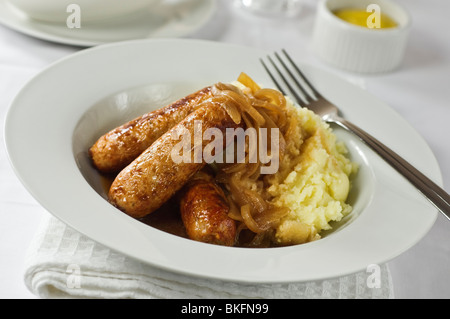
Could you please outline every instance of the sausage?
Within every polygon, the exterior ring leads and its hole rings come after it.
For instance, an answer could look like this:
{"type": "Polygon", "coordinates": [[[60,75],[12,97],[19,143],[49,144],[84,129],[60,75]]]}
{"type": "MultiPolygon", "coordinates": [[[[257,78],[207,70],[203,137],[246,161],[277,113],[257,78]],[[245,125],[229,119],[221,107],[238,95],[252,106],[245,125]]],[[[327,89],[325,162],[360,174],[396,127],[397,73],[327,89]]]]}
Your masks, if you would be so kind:
{"type": "MultiPolygon", "coordinates": [[[[118,174],[112,184],[108,194],[110,203],[129,215],[136,218],[144,217],[157,209],[175,194],[193,175],[204,167],[206,163],[202,157],[198,163],[194,160],[177,162],[173,160],[172,151],[180,141],[173,136],[177,132],[187,131],[194,138],[195,123],[202,123],[201,137],[207,129],[214,128],[219,129],[225,137],[226,128],[236,128],[242,125],[235,123],[221,105],[212,101],[206,101],[204,105],[189,115],[182,121],[155,141],[151,146],[118,174]]],[[[201,149],[203,150],[210,141],[201,139],[201,149]]],[[[226,148],[226,140],[222,146],[226,148]]]]}
{"type": "Polygon", "coordinates": [[[160,109],[147,113],[116,128],[102,136],[94,143],[89,150],[89,154],[93,164],[100,172],[107,174],[116,174],[128,165],[162,135],[181,121],[189,114],[195,110],[201,103],[212,96],[211,87],[206,87],[202,89],[160,109]]]}
{"type": "Polygon", "coordinates": [[[215,183],[212,175],[202,171],[194,176],[182,189],[180,197],[180,211],[182,220],[189,238],[197,241],[214,244],[228,246],[234,246],[236,237],[236,222],[227,215],[230,209],[223,190],[215,183]]]}

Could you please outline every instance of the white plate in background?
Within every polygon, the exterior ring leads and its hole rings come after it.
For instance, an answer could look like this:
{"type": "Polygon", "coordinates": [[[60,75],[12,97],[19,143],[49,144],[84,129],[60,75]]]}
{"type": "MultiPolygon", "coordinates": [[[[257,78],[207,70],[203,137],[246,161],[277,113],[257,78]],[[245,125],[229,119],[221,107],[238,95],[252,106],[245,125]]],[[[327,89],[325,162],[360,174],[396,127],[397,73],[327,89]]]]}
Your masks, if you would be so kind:
{"type": "Polygon", "coordinates": [[[195,32],[208,22],[216,9],[216,0],[181,0],[167,1],[145,10],[130,14],[120,19],[111,19],[96,23],[84,23],[81,16],[81,28],[69,29],[67,25],[41,21],[29,18],[22,12],[8,4],[6,0],[0,0],[0,23],[12,29],[39,39],[70,45],[86,47],[109,43],[136,39],[155,38],[171,38],[186,36],[195,32]]]}

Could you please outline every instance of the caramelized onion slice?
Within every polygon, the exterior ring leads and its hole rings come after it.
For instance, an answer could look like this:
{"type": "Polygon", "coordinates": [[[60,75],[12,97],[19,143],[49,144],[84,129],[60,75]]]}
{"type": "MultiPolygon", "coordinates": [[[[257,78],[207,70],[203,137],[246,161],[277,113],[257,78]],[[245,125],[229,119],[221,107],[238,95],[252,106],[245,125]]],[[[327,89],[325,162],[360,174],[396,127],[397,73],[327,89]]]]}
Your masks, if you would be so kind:
{"type": "Polygon", "coordinates": [[[246,225],[252,232],[256,233],[260,233],[265,231],[265,229],[261,228],[256,222],[251,215],[251,208],[248,204],[241,207],[241,214],[244,221],[246,225]]]}
{"type": "Polygon", "coordinates": [[[259,85],[249,76],[246,73],[242,72],[239,76],[237,80],[242,84],[247,87],[251,90],[253,94],[261,89],[259,85]]]}
{"type": "Polygon", "coordinates": [[[230,117],[233,121],[234,123],[239,124],[241,121],[241,113],[234,103],[224,103],[223,106],[225,109],[225,110],[230,117]]]}
{"type": "MultiPolygon", "coordinates": [[[[264,190],[264,179],[260,172],[261,163],[258,158],[256,163],[250,163],[250,155],[258,151],[258,147],[253,147],[247,143],[245,148],[246,154],[244,163],[225,164],[218,166],[218,172],[216,178],[229,193],[228,197],[232,207],[229,214],[234,220],[241,222],[239,230],[247,229],[255,234],[251,245],[261,245],[270,238],[270,234],[283,217],[287,214],[286,210],[279,209],[270,204],[270,197],[264,190]]],[[[242,90],[231,84],[217,83],[213,88],[213,99],[222,105],[234,121],[243,121],[246,128],[256,129],[258,140],[260,139],[260,128],[265,128],[270,135],[273,129],[280,129],[279,140],[279,152],[278,156],[283,157],[286,146],[285,135],[290,128],[291,124],[286,115],[286,100],[282,93],[272,89],[263,89],[245,73],[241,73],[237,80],[249,89],[242,90]]],[[[273,150],[270,142],[266,145],[271,156],[273,150]]],[[[270,136],[267,141],[272,141],[270,136]]]]}
{"type": "Polygon", "coordinates": [[[273,89],[266,88],[258,90],[254,94],[254,98],[262,100],[267,101],[283,109],[286,105],[286,100],[284,96],[281,92],[275,90],[273,89]]]}

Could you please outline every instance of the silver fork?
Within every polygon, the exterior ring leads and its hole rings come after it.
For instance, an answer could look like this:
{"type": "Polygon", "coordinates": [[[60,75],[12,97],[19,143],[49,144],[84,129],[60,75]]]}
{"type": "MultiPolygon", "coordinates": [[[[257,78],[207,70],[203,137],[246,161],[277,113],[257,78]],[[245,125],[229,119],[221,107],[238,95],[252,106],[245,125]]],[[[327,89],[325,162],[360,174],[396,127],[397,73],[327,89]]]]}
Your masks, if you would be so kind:
{"type": "Polygon", "coordinates": [[[338,107],[322,96],[305,76],[296,64],[284,49],[282,51],[284,59],[277,53],[274,54],[278,62],[277,64],[269,55],[267,58],[278,76],[271,72],[264,60],[260,59],[263,66],[276,86],[284,95],[292,97],[300,105],[306,107],[320,116],[325,122],[334,123],[358,136],[361,140],[408,180],[413,185],[446,217],[450,220],[450,195],[444,190],[400,156],[378,140],[354,124],[340,116],[338,107]],[[302,92],[304,99],[296,92],[302,92]]]}

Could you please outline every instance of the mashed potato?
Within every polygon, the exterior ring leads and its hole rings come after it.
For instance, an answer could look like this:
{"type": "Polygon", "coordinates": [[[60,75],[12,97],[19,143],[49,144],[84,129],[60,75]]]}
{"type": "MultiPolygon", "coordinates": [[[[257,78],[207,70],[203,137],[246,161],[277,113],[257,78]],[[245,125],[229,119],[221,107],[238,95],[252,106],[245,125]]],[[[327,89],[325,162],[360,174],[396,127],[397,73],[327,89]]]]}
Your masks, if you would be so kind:
{"type": "MultiPolygon", "coordinates": [[[[272,175],[267,175],[264,180],[265,190],[271,199],[271,204],[277,207],[287,209],[288,213],[280,222],[273,233],[272,241],[281,246],[299,244],[320,239],[320,231],[331,229],[330,222],[339,221],[352,211],[352,207],[346,202],[351,186],[350,177],[357,172],[358,166],[348,158],[348,152],[344,143],[338,141],[328,124],[323,121],[320,117],[308,109],[295,106],[290,99],[286,98],[286,108],[287,116],[290,126],[285,136],[286,148],[284,156],[281,160],[278,172],[272,175]]],[[[244,91],[248,88],[238,82],[232,83],[244,91]]]]}
{"type": "Polygon", "coordinates": [[[357,172],[357,165],[348,159],[345,145],[338,141],[328,125],[324,122],[314,113],[307,109],[296,107],[288,100],[287,113],[292,125],[286,135],[286,153],[281,162],[279,171],[275,174],[266,177],[269,186],[267,190],[272,197],[272,204],[278,207],[288,208],[289,212],[283,219],[275,231],[273,240],[278,244],[285,245],[300,244],[320,238],[320,232],[331,228],[330,221],[340,221],[345,215],[351,212],[352,208],[346,201],[350,188],[350,175],[357,172]]]}

